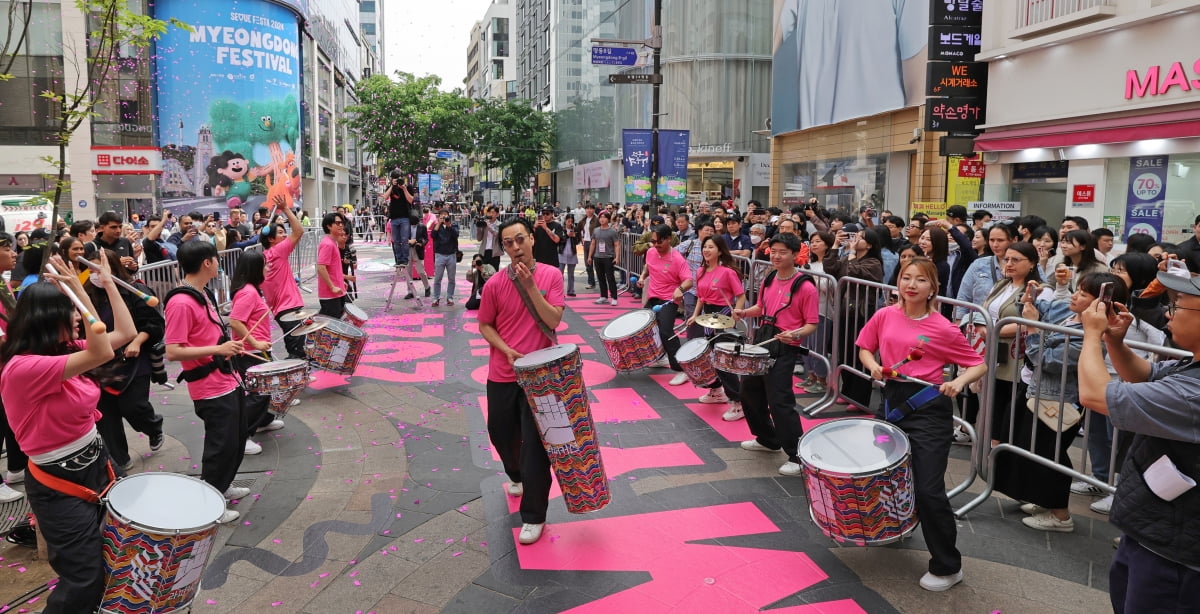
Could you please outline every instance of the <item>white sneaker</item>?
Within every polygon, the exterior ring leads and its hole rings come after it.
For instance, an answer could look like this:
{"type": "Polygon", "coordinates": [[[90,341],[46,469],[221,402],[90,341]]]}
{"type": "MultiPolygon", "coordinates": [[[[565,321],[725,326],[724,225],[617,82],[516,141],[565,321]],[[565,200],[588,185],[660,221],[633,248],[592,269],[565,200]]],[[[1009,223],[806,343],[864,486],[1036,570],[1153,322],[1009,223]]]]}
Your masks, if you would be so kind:
{"type": "Polygon", "coordinates": [[[698,399],[698,403],[713,404],[726,403],[730,401],[722,388],[714,388],[716,389],[711,389],[698,399]]]}
{"type": "Polygon", "coordinates": [[[801,474],[802,468],[799,463],[789,461],[781,466],[778,471],[781,475],[788,476],[797,476],[801,474]]]}
{"type": "Polygon", "coordinates": [[[954,574],[946,576],[937,576],[928,572],[921,578],[919,583],[922,588],[929,591],[938,592],[944,591],[963,581],[963,573],[961,570],[954,574]]]}
{"type": "Polygon", "coordinates": [[[1047,512],[1048,509],[1036,504],[1030,503],[1025,503],[1020,506],[1021,511],[1029,515],[1035,515],[1047,512]]]}
{"type": "Polygon", "coordinates": [[[262,446],[250,439],[247,439],[245,444],[244,453],[246,455],[257,455],[262,453],[262,446]]]}
{"type": "Polygon", "coordinates": [[[689,381],[688,377],[685,373],[678,373],[670,380],[669,385],[674,386],[679,386],[689,381]]]}
{"type": "Polygon", "coordinates": [[[612,306],[616,306],[619,304],[618,303],[617,299],[613,298],[615,299],[611,299],[609,303],[611,307],[612,306]]]}
{"type": "Polygon", "coordinates": [[[608,299],[601,297],[602,298],[597,298],[594,302],[594,304],[601,305],[608,303],[608,299]]]}
{"type": "Polygon", "coordinates": [[[763,452],[777,452],[780,450],[774,450],[762,445],[755,438],[750,440],[742,441],[740,446],[743,450],[763,452]]]}
{"type": "Polygon", "coordinates": [[[16,501],[25,496],[25,494],[10,487],[6,484],[0,484],[0,503],[6,503],[16,501]]]}
{"type": "Polygon", "coordinates": [[[658,359],[654,362],[650,364],[648,368],[670,368],[669,360],[664,353],[664,355],[658,359]]]}
{"type": "Polygon", "coordinates": [[[25,478],[25,470],[14,472],[5,471],[3,475],[4,482],[10,484],[15,484],[22,483],[25,478]]]}
{"type": "Polygon", "coordinates": [[[1114,495],[1110,494],[1092,503],[1089,507],[1092,511],[1100,514],[1109,515],[1114,499],[1114,495]]]}
{"type": "Polygon", "coordinates": [[[226,524],[235,520],[239,518],[241,513],[237,512],[239,511],[226,509],[217,521],[218,524],[226,524]]]}
{"type": "Polygon", "coordinates": [[[283,420],[278,418],[273,420],[268,424],[258,428],[256,432],[260,433],[273,431],[278,430],[284,428],[285,425],[283,420]]]}
{"type": "Polygon", "coordinates": [[[722,419],[725,421],[731,422],[743,419],[744,415],[743,407],[741,403],[736,401],[730,403],[730,408],[722,415],[722,419]]]}
{"type": "Polygon", "coordinates": [[[1070,487],[1070,491],[1075,494],[1097,496],[1105,494],[1102,489],[1088,482],[1081,480],[1074,480],[1070,487]]]}
{"type": "Polygon", "coordinates": [[[545,523],[537,524],[524,523],[520,532],[518,540],[520,544],[525,545],[533,544],[539,540],[542,535],[545,523]]]}
{"type": "Polygon", "coordinates": [[[224,494],[225,499],[230,500],[242,499],[250,494],[251,490],[246,487],[229,487],[224,494]]]}
{"type": "Polygon", "coordinates": [[[523,495],[523,484],[520,482],[513,482],[508,484],[507,488],[507,492],[510,496],[515,497],[519,497],[523,495]]]}
{"type": "Polygon", "coordinates": [[[1041,531],[1056,532],[1073,532],[1074,528],[1073,517],[1066,520],[1059,520],[1053,513],[1047,511],[1022,519],[1022,523],[1028,527],[1041,531]]]}
{"type": "Polygon", "coordinates": [[[962,429],[956,427],[953,432],[953,444],[958,445],[969,445],[972,443],[972,439],[969,433],[962,429]]]}
{"type": "Polygon", "coordinates": [[[301,404],[301,399],[297,398],[291,401],[290,405],[293,407],[297,406],[301,404]]]}

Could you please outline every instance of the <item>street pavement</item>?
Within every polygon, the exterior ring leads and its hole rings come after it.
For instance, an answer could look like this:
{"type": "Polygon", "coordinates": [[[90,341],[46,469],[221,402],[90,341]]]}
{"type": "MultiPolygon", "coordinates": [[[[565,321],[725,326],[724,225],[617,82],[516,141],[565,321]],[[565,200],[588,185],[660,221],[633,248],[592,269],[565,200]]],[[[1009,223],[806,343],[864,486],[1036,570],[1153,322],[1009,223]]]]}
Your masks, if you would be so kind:
{"type": "MultiPolygon", "coordinates": [[[[264,453],[246,457],[236,482],[253,492],[235,505],[242,518],[220,530],[193,609],[198,613],[254,612],[325,614],[460,612],[625,612],[948,613],[1095,612],[1108,610],[1107,577],[1116,529],[1086,508],[1091,498],[1074,496],[1075,533],[1041,533],[1022,526],[1016,503],[998,494],[957,524],[966,580],[946,593],[929,593],[916,586],[928,560],[919,531],[903,543],[867,548],[838,545],[817,530],[809,517],[803,478],[778,475],[783,455],[743,451],[737,442],[750,437],[744,421],[723,423],[724,405],[699,405],[701,390],[689,385],[670,387],[668,369],[617,375],[606,358],[597,329],[637,304],[625,294],[617,307],[595,305],[581,270],[559,334],[560,341],[580,345],[589,397],[613,498],[605,509],[588,515],[568,515],[555,487],[544,537],[532,547],[514,544],[521,523],[485,431],[487,350],[473,315],[462,308],[470,287],[462,278],[469,260],[459,265],[455,307],[405,300],[402,285],[389,312],[383,309],[392,274],[387,246],[360,245],[360,304],[370,315],[366,353],[352,378],[319,371],[279,431],[257,435],[264,453]]],[[[130,430],[131,444],[139,459],[133,471],[172,471],[197,476],[203,433],[182,386],[173,392],[156,386],[151,398],[166,419],[167,445],[152,455],[146,439],[130,430]]],[[[39,610],[39,601],[15,603],[54,577],[30,549],[0,543],[0,602],[18,612],[39,610]]],[[[947,487],[968,477],[968,448],[954,447],[947,487]]],[[[0,506],[0,521],[11,523],[24,503],[0,506]]],[[[983,488],[978,481],[953,503],[960,506],[983,488]]],[[[800,403],[817,399],[798,388],[800,403]]]]}

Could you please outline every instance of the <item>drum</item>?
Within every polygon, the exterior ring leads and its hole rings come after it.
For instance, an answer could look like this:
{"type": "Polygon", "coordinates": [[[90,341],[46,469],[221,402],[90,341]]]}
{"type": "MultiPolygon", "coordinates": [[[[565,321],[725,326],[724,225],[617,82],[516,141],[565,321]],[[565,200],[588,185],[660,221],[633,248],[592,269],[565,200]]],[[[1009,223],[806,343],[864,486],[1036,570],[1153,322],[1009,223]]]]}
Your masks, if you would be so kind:
{"type": "Polygon", "coordinates": [[[313,318],[315,322],[325,322],[328,326],[309,334],[306,349],[307,356],[318,368],[344,375],[352,375],[358,364],[367,341],[367,336],[365,332],[349,323],[326,316],[317,315],[313,318]]]}
{"type": "Polygon", "coordinates": [[[798,453],[805,474],[811,517],[823,533],[837,541],[860,545],[883,545],[902,539],[914,530],[918,521],[915,505],[908,438],[901,429],[890,423],[873,419],[850,418],[830,421],[812,428],[800,440],[798,453]]]}
{"type": "Polygon", "coordinates": [[[362,328],[368,320],[368,316],[365,310],[352,303],[344,303],[344,312],[342,320],[347,322],[356,327],[362,328]]]}
{"type": "Polygon", "coordinates": [[[210,485],[195,478],[173,473],[143,473],[119,480],[105,496],[106,513],[103,529],[103,554],[106,576],[100,612],[114,614],[156,614],[186,610],[194,599],[216,537],[217,521],[225,510],[224,496],[210,485]]]}
{"type": "Polygon", "coordinates": [[[619,372],[628,372],[648,367],[665,355],[664,347],[659,335],[655,313],[648,309],[640,309],[618,316],[601,330],[600,337],[614,369],[619,372]]]}
{"type": "Polygon", "coordinates": [[[714,345],[713,362],[717,370],[738,375],[765,375],[769,370],[774,362],[766,348],[732,342],[719,342],[714,345]]]}
{"type": "Polygon", "coordinates": [[[683,371],[694,385],[698,387],[707,387],[717,379],[717,370],[712,360],[712,351],[708,339],[698,338],[689,340],[680,347],[676,354],[676,359],[683,371]]]}
{"type": "Polygon", "coordinates": [[[250,394],[270,395],[271,399],[268,408],[272,413],[282,416],[290,409],[292,400],[308,385],[310,371],[308,362],[298,359],[286,359],[255,365],[247,369],[243,380],[245,388],[250,394]]]}
{"type": "Polygon", "coordinates": [[[525,392],[543,443],[555,472],[568,512],[578,514],[601,510],[611,501],[611,494],[602,462],[582,373],[582,360],[578,347],[573,344],[563,344],[532,352],[514,361],[517,380],[525,392]]]}

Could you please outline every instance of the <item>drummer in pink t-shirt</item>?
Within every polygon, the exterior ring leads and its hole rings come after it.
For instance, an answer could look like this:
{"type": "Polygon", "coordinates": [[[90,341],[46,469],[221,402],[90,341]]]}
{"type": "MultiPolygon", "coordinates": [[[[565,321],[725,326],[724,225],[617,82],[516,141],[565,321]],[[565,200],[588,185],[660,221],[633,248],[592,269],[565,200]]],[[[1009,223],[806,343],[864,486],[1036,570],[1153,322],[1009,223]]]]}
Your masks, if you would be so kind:
{"type": "MultiPolygon", "coordinates": [[[[261,229],[260,238],[264,246],[263,254],[265,261],[263,282],[260,287],[267,304],[274,314],[275,320],[283,331],[290,330],[298,324],[279,319],[287,314],[302,310],[304,303],[289,259],[295,247],[303,237],[305,230],[295,213],[288,207],[282,208],[288,220],[288,227],[272,223],[266,225],[261,229]]],[[[304,347],[305,338],[301,336],[285,335],[284,342],[289,358],[306,359],[304,347]]]]}
{"type": "MultiPolygon", "coordinates": [[[[346,233],[346,219],[342,213],[333,212],[325,214],[322,221],[322,227],[325,234],[319,245],[316,266],[318,281],[318,296],[321,306],[319,314],[339,319],[345,314],[344,305],[347,299],[342,261],[338,242],[346,233]]],[[[352,275],[349,280],[354,280],[352,275]]]]}
{"type": "Polygon", "coordinates": [[[691,271],[685,258],[670,245],[673,231],[669,225],[661,224],[652,229],[653,234],[652,247],[645,253],[645,263],[637,285],[646,289],[643,301],[644,308],[652,309],[661,305],[655,313],[660,336],[666,352],[665,360],[652,366],[668,367],[677,372],[669,384],[678,387],[689,380],[677,361],[676,356],[681,344],[674,332],[675,321],[683,302],[684,293],[692,287],[691,271]]]}
{"type": "MultiPolygon", "coordinates": [[[[233,363],[244,379],[247,369],[257,365],[261,365],[271,360],[271,333],[270,322],[266,317],[269,311],[260,288],[263,281],[264,258],[260,252],[246,251],[239,258],[230,281],[230,293],[233,297],[229,317],[229,323],[234,338],[245,339],[245,344],[257,351],[252,354],[235,356],[233,363]]],[[[284,422],[267,411],[271,398],[269,394],[248,394],[245,401],[249,433],[273,431],[284,427],[284,422]]],[[[249,454],[261,453],[261,445],[249,440],[245,450],[249,454]]]]}
{"type": "MultiPolygon", "coordinates": [[[[744,307],[745,293],[739,271],[734,268],[735,262],[725,242],[719,237],[710,235],[701,240],[702,265],[696,270],[694,286],[697,298],[695,309],[686,322],[689,331],[693,330],[696,318],[703,314],[719,313],[731,315],[733,309],[744,307]]],[[[729,408],[723,415],[724,421],[734,421],[744,418],[738,375],[718,370],[718,380],[709,386],[709,391],[699,398],[699,403],[729,403],[729,408]]],[[[710,339],[723,331],[711,330],[710,339]]]]}
{"type": "Polygon", "coordinates": [[[528,221],[519,218],[504,222],[499,229],[499,241],[512,262],[509,267],[492,276],[484,285],[478,316],[480,332],[490,345],[489,371],[486,385],[489,436],[511,481],[507,488],[509,496],[522,496],[520,508],[523,525],[519,537],[520,544],[532,544],[541,537],[544,527],[551,481],[550,464],[525,394],[517,382],[512,362],[530,352],[549,347],[554,344],[537,323],[539,318],[551,332],[559,325],[566,304],[562,276],[557,268],[535,263],[533,256],[534,232],[528,221]],[[531,313],[517,285],[524,289],[537,319],[531,313]]]}

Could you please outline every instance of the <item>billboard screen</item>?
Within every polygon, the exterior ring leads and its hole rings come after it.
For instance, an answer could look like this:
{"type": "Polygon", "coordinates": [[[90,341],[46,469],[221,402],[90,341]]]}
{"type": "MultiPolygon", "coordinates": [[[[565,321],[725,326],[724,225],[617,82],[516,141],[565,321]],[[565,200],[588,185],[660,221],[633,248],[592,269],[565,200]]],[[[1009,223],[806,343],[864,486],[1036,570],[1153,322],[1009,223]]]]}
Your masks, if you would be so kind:
{"type": "Polygon", "coordinates": [[[923,103],[925,67],[930,5],[925,1],[869,0],[776,0],[773,45],[771,125],[773,135],[827,125],[923,103]]]}
{"type": "Polygon", "coordinates": [[[157,42],[158,131],[163,154],[162,204],[173,209],[186,205],[198,210],[237,206],[258,208],[266,199],[269,192],[299,204],[300,184],[296,155],[300,124],[300,46],[297,16],[292,10],[266,0],[234,0],[219,3],[202,0],[157,0],[154,15],[160,19],[176,18],[192,26],[193,32],[172,28],[157,42]]]}

